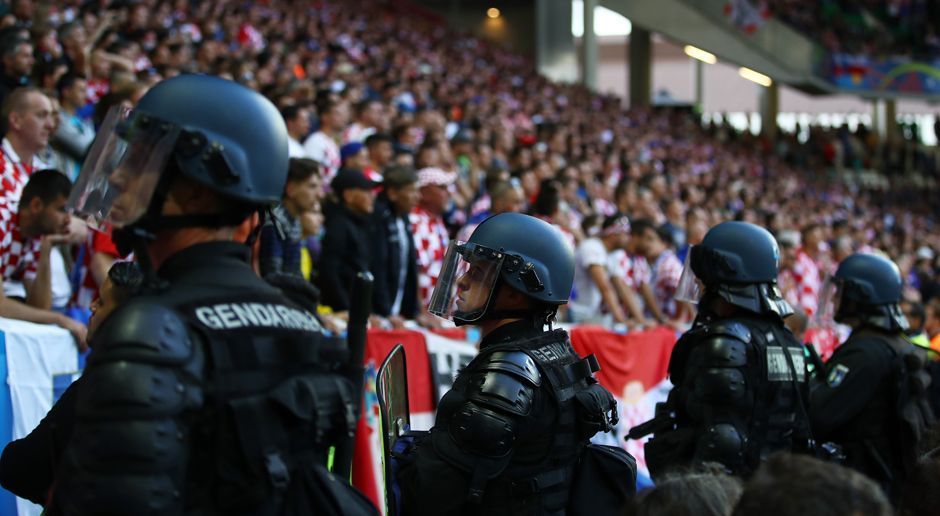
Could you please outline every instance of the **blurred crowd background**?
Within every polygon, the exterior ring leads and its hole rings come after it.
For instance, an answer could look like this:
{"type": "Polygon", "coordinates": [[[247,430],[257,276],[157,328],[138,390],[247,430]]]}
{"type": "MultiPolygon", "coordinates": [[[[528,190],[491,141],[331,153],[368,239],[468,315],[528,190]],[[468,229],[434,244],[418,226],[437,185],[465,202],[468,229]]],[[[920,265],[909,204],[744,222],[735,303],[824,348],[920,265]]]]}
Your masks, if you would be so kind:
{"type": "MultiPolygon", "coordinates": [[[[576,252],[579,271],[566,320],[634,328],[659,324],[687,327],[694,311],[672,299],[685,256],[711,226],[723,220],[744,220],[768,227],[781,243],[781,289],[807,326],[816,312],[820,286],[842,258],[858,250],[885,254],[901,267],[909,307],[928,322],[927,339],[940,333],[937,268],[940,248],[935,191],[907,178],[913,168],[935,181],[939,166],[934,148],[882,142],[869,127],[810,128],[806,141],[781,131],[775,141],[704,119],[691,110],[679,108],[626,109],[619,98],[594,94],[580,86],[554,83],[538,75],[531,60],[447,27],[438,17],[402,1],[305,2],[12,0],[2,17],[0,97],[3,103],[5,177],[17,176],[17,168],[57,169],[74,181],[98,127],[111,106],[131,107],[154,82],[182,73],[209,73],[237,81],[264,93],[280,110],[290,133],[291,176],[283,202],[265,224],[256,254],[259,271],[303,274],[321,289],[320,311],[331,326],[342,329],[350,270],[367,267],[379,276],[373,322],[376,326],[440,325],[424,313],[448,242],[465,238],[486,215],[517,210],[543,218],[565,232],[576,252]]],[[[937,9],[925,1],[882,2],[855,21],[857,2],[824,1],[807,10],[803,1],[769,1],[769,12],[839,48],[875,52],[931,53],[937,9]]],[[[53,279],[54,309],[88,308],[117,253],[106,234],[81,232],[74,220],[53,279]]],[[[13,183],[3,185],[14,207],[20,193],[13,183]]]]}

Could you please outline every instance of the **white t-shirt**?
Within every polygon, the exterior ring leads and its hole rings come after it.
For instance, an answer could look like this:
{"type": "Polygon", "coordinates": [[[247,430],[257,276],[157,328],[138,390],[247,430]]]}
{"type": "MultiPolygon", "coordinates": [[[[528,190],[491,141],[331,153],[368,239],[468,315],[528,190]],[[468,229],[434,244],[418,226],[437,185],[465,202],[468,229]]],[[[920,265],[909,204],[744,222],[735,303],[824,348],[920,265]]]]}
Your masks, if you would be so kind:
{"type": "MultiPolygon", "coordinates": [[[[53,247],[50,251],[50,271],[51,275],[50,280],[52,300],[52,308],[60,310],[66,308],[72,295],[72,288],[67,267],[61,252],[58,247],[53,247]]],[[[26,298],[28,293],[23,282],[15,280],[7,280],[2,283],[5,297],[19,297],[26,298]]]]}
{"type": "Polygon", "coordinates": [[[575,258],[576,259],[574,281],[574,287],[571,299],[568,304],[572,317],[576,322],[580,319],[597,316],[602,302],[602,296],[600,290],[592,278],[588,269],[594,265],[600,265],[606,273],[608,269],[608,253],[602,241],[597,238],[586,238],[577,248],[575,258]]]}
{"type": "Polygon", "coordinates": [[[308,156],[306,151],[301,143],[297,140],[293,138],[288,138],[288,144],[289,158],[307,158],[308,156]]]}
{"type": "Polygon", "coordinates": [[[323,182],[328,185],[338,171],[341,165],[341,159],[339,146],[334,140],[325,133],[321,131],[317,131],[308,137],[304,143],[303,147],[309,157],[319,162],[324,167],[323,182]]]}

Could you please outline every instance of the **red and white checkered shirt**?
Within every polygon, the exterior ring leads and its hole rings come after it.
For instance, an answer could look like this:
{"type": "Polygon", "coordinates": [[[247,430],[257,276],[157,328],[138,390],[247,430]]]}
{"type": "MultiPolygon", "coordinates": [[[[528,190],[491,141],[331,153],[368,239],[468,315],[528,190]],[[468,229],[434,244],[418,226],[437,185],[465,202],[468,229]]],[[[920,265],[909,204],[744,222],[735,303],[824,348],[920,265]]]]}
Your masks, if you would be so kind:
{"type": "Polygon", "coordinates": [[[684,267],[673,251],[667,249],[658,257],[652,267],[652,274],[651,283],[654,296],[664,315],[671,318],[676,316],[678,309],[675,297],[676,290],[684,267]]]}
{"type": "Polygon", "coordinates": [[[14,281],[21,282],[25,279],[33,279],[36,275],[40,246],[40,238],[26,238],[20,233],[19,228],[18,214],[10,208],[8,203],[0,201],[0,279],[7,281],[14,281]]]}
{"type": "Polygon", "coordinates": [[[443,264],[444,255],[449,243],[449,235],[442,218],[429,212],[418,205],[411,213],[409,217],[412,226],[415,244],[417,252],[419,298],[424,308],[428,306],[435,286],[443,264]]]}
{"type": "Polygon", "coordinates": [[[309,136],[303,144],[303,147],[309,157],[315,160],[323,167],[322,180],[325,185],[329,185],[337,173],[341,165],[341,160],[340,149],[337,143],[328,135],[322,131],[318,131],[309,136]]]}
{"type": "Polygon", "coordinates": [[[110,232],[105,232],[94,230],[90,230],[87,238],[81,265],[76,262],[75,267],[80,267],[79,273],[80,285],[73,297],[73,302],[80,307],[89,308],[98,294],[99,286],[90,270],[92,259],[95,253],[104,253],[120,261],[121,257],[113,241],[110,232]]]}
{"type": "Polygon", "coordinates": [[[0,200],[4,201],[15,211],[23,190],[28,179],[34,168],[33,164],[27,164],[23,163],[8,140],[5,137],[2,141],[2,152],[0,152],[1,169],[0,176],[0,200]]]}
{"type": "Polygon", "coordinates": [[[822,284],[822,279],[819,267],[815,261],[802,249],[799,249],[796,260],[792,269],[792,273],[797,287],[797,304],[806,312],[807,316],[811,316],[816,313],[818,306],[818,300],[822,284]]]}
{"type": "Polygon", "coordinates": [[[635,290],[645,283],[650,283],[652,272],[645,258],[635,255],[631,255],[625,252],[618,252],[614,254],[615,258],[619,262],[617,267],[613,270],[623,271],[623,273],[626,285],[635,290]]]}

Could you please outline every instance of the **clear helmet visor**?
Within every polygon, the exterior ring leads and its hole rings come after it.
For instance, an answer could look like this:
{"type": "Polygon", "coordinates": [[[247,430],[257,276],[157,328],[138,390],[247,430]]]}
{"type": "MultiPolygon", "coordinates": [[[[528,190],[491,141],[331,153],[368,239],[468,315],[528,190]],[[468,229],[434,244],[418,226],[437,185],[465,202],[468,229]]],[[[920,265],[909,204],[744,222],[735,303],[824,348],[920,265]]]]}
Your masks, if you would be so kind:
{"type": "Polygon", "coordinates": [[[694,273],[691,266],[691,259],[693,252],[692,246],[685,256],[682,273],[679,280],[674,297],[676,301],[686,302],[695,305],[699,302],[704,291],[704,287],[702,283],[694,273]]]}
{"type": "Polygon", "coordinates": [[[114,106],[109,111],[91,147],[70,195],[68,205],[69,211],[98,229],[108,225],[118,228],[133,224],[145,214],[163,171],[175,147],[180,131],[178,127],[168,125],[144,116],[132,116],[130,109],[123,106],[114,106]]]}
{"type": "Polygon", "coordinates": [[[504,255],[488,248],[453,240],[445,253],[443,265],[428,308],[429,313],[447,320],[465,323],[477,321],[485,314],[495,288],[504,255]]]}
{"type": "Polygon", "coordinates": [[[817,310],[814,316],[814,322],[821,327],[828,327],[832,326],[836,323],[835,318],[839,310],[841,299],[841,290],[838,283],[830,276],[824,283],[819,296],[817,310]]]}

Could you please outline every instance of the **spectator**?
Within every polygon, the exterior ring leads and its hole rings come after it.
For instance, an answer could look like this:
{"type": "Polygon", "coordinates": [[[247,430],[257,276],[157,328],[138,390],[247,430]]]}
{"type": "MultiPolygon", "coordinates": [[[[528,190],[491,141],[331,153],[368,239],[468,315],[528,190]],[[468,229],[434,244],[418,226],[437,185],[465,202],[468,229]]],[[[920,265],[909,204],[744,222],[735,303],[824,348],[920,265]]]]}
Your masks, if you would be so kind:
{"type": "Polygon", "coordinates": [[[354,142],[359,143],[363,143],[367,137],[375,133],[378,127],[385,125],[382,121],[384,110],[382,104],[378,100],[372,99],[367,99],[358,103],[355,107],[355,120],[343,132],[341,141],[345,144],[354,142]]]}
{"type": "Polygon", "coordinates": [[[260,233],[259,266],[262,277],[277,273],[301,275],[301,250],[302,230],[300,218],[306,213],[312,211],[321,199],[321,190],[318,164],[313,160],[306,158],[290,158],[287,179],[285,184],[282,202],[273,208],[269,219],[264,222],[260,233]]]}
{"type": "Polygon", "coordinates": [[[801,233],[802,247],[797,251],[796,260],[792,267],[792,272],[798,293],[797,298],[797,304],[811,317],[817,312],[819,295],[823,279],[820,265],[821,261],[820,246],[822,242],[821,228],[818,224],[812,223],[804,227],[801,233]]]}
{"type": "Polygon", "coordinates": [[[490,204],[490,208],[479,213],[470,219],[470,222],[461,229],[458,234],[458,240],[467,241],[474,230],[485,219],[501,213],[512,212],[521,213],[525,207],[525,203],[522,191],[517,182],[511,181],[500,181],[492,185],[489,190],[490,204]]]}
{"type": "Polygon", "coordinates": [[[418,282],[420,306],[421,313],[427,307],[442,266],[445,252],[450,240],[449,233],[444,223],[443,215],[450,201],[449,186],[456,182],[456,173],[446,172],[438,168],[425,168],[418,171],[418,185],[420,196],[419,203],[411,213],[410,217],[418,259],[418,282]]]}
{"type": "Polygon", "coordinates": [[[289,138],[288,143],[289,158],[306,158],[308,157],[305,149],[301,142],[305,140],[310,130],[310,124],[309,111],[305,106],[298,104],[293,104],[285,106],[281,110],[281,114],[285,121],[289,138]]]}
{"type": "Polygon", "coordinates": [[[348,312],[350,301],[350,288],[357,273],[370,270],[370,257],[372,253],[372,242],[369,228],[370,220],[369,215],[373,212],[375,196],[373,189],[380,184],[368,179],[359,169],[341,169],[330,185],[338,201],[325,212],[325,230],[317,275],[317,281],[322,297],[321,302],[336,312],[348,312]]]}
{"type": "Polygon", "coordinates": [[[734,512],[734,516],[839,516],[850,515],[891,516],[892,509],[880,487],[862,474],[847,468],[803,455],[777,454],[764,463],[746,485],[734,512]]]}
{"type": "MultiPolygon", "coordinates": [[[[64,57],[69,65],[69,69],[76,73],[87,76],[88,70],[87,71],[89,47],[87,33],[80,20],[74,20],[63,24],[59,29],[58,38],[62,46],[64,57]]],[[[96,101],[98,97],[94,97],[92,101],[96,101]]]]}
{"type": "Polygon", "coordinates": [[[565,215],[561,208],[562,202],[560,184],[556,179],[544,179],[539,185],[538,192],[534,199],[530,208],[530,214],[547,222],[553,225],[560,230],[573,249],[575,247],[576,241],[575,232],[571,226],[571,221],[565,218],[565,215]]]}
{"type": "Polygon", "coordinates": [[[384,175],[384,171],[391,163],[394,157],[394,152],[391,137],[385,133],[376,133],[369,136],[365,139],[365,144],[368,156],[368,163],[367,168],[381,175],[384,175]]]}
{"type": "Polygon", "coordinates": [[[48,97],[37,89],[30,87],[15,89],[3,102],[2,115],[7,127],[6,133],[2,142],[3,166],[0,197],[4,199],[11,208],[15,209],[30,174],[40,164],[36,156],[47,145],[55,123],[52,105],[48,97]]]}
{"type": "Polygon", "coordinates": [[[682,272],[682,266],[671,247],[671,234],[662,226],[656,226],[647,219],[641,219],[634,224],[635,230],[640,236],[640,252],[650,265],[652,275],[650,281],[655,304],[647,307],[652,313],[656,320],[662,324],[668,324],[678,328],[686,322],[686,305],[680,304],[673,298],[682,272]]]}
{"type": "Polygon", "coordinates": [[[15,33],[4,35],[0,42],[0,58],[2,58],[2,75],[0,75],[0,104],[16,89],[28,86],[35,61],[32,45],[28,39],[21,37],[15,33]]]}
{"type": "Polygon", "coordinates": [[[68,168],[63,172],[72,179],[76,178],[80,169],[86,153],[95,136],[95,129],[92,122],[79,114],[79,110],[87,105],[87,83],[83,77],[74,74],[68,73],[57,82],[56,89],[59,96],[60,106],[58,127],[53,137],[53,144],[64,154],[67,159],[68,168]]]}
{"type": "Polygon", "coordinates": [[[361,142],[351,142],[343,145],[340,149],[341,164],[343,168],[353,168],[363,171],[369,178],[372,174],[373,170],[367,170],[369,165],[369,160],[366,148],[361,142]]]}
{"type": "Polygon", "coordinates": [[[714,473],[690,473],[668,476],[659,482],[653,487],[640,492],[624,511],[624,516],[730,516],[742,492],[741,480],[718,472],[714,473]]]}
{"type": "Polygon", "coordinates": [[[618,293],[611,282],[610,255],[615,250],[623,249],[629,236],[630,226],[624,215],[613,215],[604,220],[599,237],[588,237],[580,243],[575,254],[575,272],[573,294],[568,304],[568,314],[574,323],[590,322],[597,323],[602,321],[601,312],[602,305],[616,323],[627,323],[627,318],[618,299],[618,293]]]}
{"type": "Polygon", "coordinates": [[[803,306],[800,302],[800,288],[795,275],[794,268],[797,262],[798,251],[800,246],[800,236],[799,232],[791,230],[786,230],[780,232],[776,237],[780,251],[780,257],[778,267],[778,285],[784,298],[794,309],[798,308],[805,313],[803,306]]]}
{"type": "Polygon", "coordinates": [[[709,227],[704,215],[704,211],[700,209],[690,209],[686,211],[685,222],[685,226],[687,233],[684,245],[680,246],[677,252],[677,259],[684,264],[690,248],[694,245],[699,245],[707,232],[709,227]]]}
{"type": "Polygon", "coordinates": [[[473,198],[475,194],[479,191],[480,181],[479,182],[480,174],[474,162],[473,149],[474,136],[472,130],[466,129],[459,129],[450,140],[450,152],[454,159],[458,176],[457,186],[464,198],[473,198]]]}
{"type": "MultiPolygon", "coordinates": [[[[100,286],[107,278],[108,272],[115,262],[122,257],[112,239],[110,232],[106,231],[88,231],[84,242],[77,250],[73,266],[72,277],[76,287],[73,293],[72,305],[79,308],[90,308],[93,301],[96,297],[100,286]]],[[[127,259],[132,259],[128,255],[127,259]]]]}
{"type": "Polygon", "coordinates": [[[687,236],[686,234],[687,228],[685,224],[686,218],[686,208],[683,202],[677,198],[669,198],[661,202],[663,206],[662,211],[666,220],[664,226],[666,230],[671,236],[670,245],[679,248],[683,248],[686,244],[687,236]]]}
{"type": "Polygon", "coordinates": [[[326,99],[318,103],[318,112],[320,124],[320,128],[305,140],[303,146],[307,156],[319,162],[323,167],[323,180],[327,183],[331,182],[341,166],[340,148],[337,142],[347,122],[348,116],[348,108],[344,102],[326,99]]]}
{"type": "Polygon", "coordinates": [[[0,200],[0,279],[6,284],[12,281],[21,281],[25,287],[25,296],[18,299],[7,297],[6,288],[0,301],[0,316],[44,324],[56,324],[70,331],[81,349],[85,347],[85,326],[59,313],[51,311],[52,299],[50,256],[53,245],[62,241],[69,225],[69,216],[64,209],[71,189],[71,182],[60,172],[53,170],[41,170],[32,175],[25,187],[17,209],[0,200]]]}
{"type": "Polygon", "coordinates": [[[900,303],[901,310],[909,324],[909,328],[905,331],[912,343],[925,348],[930,349],[930,342],[929,337],[924,330],[926,313],[924,305],[920,302],[903,299],[900,303]]]}
{"type": "Polygon", "coordinates": [[[925,306],[925,318],[923,328],[930,339],[930,348],[939,353],[940,353],[940,299],[934,298],[925,306]]]}
{"type": "Polygon", "coordinates": [[[371,225],[373,249],[371,270],[375,279],[373,297],[373,312],[386,319],[393,328],[401,328],[405,319],[414,319],[418,311],[418,282],[417,253],[409,216],[419,202],[418,175],[412,167],[393,166],[386,170],[383,183],[384,187],[377,199],[371,225]]]}

